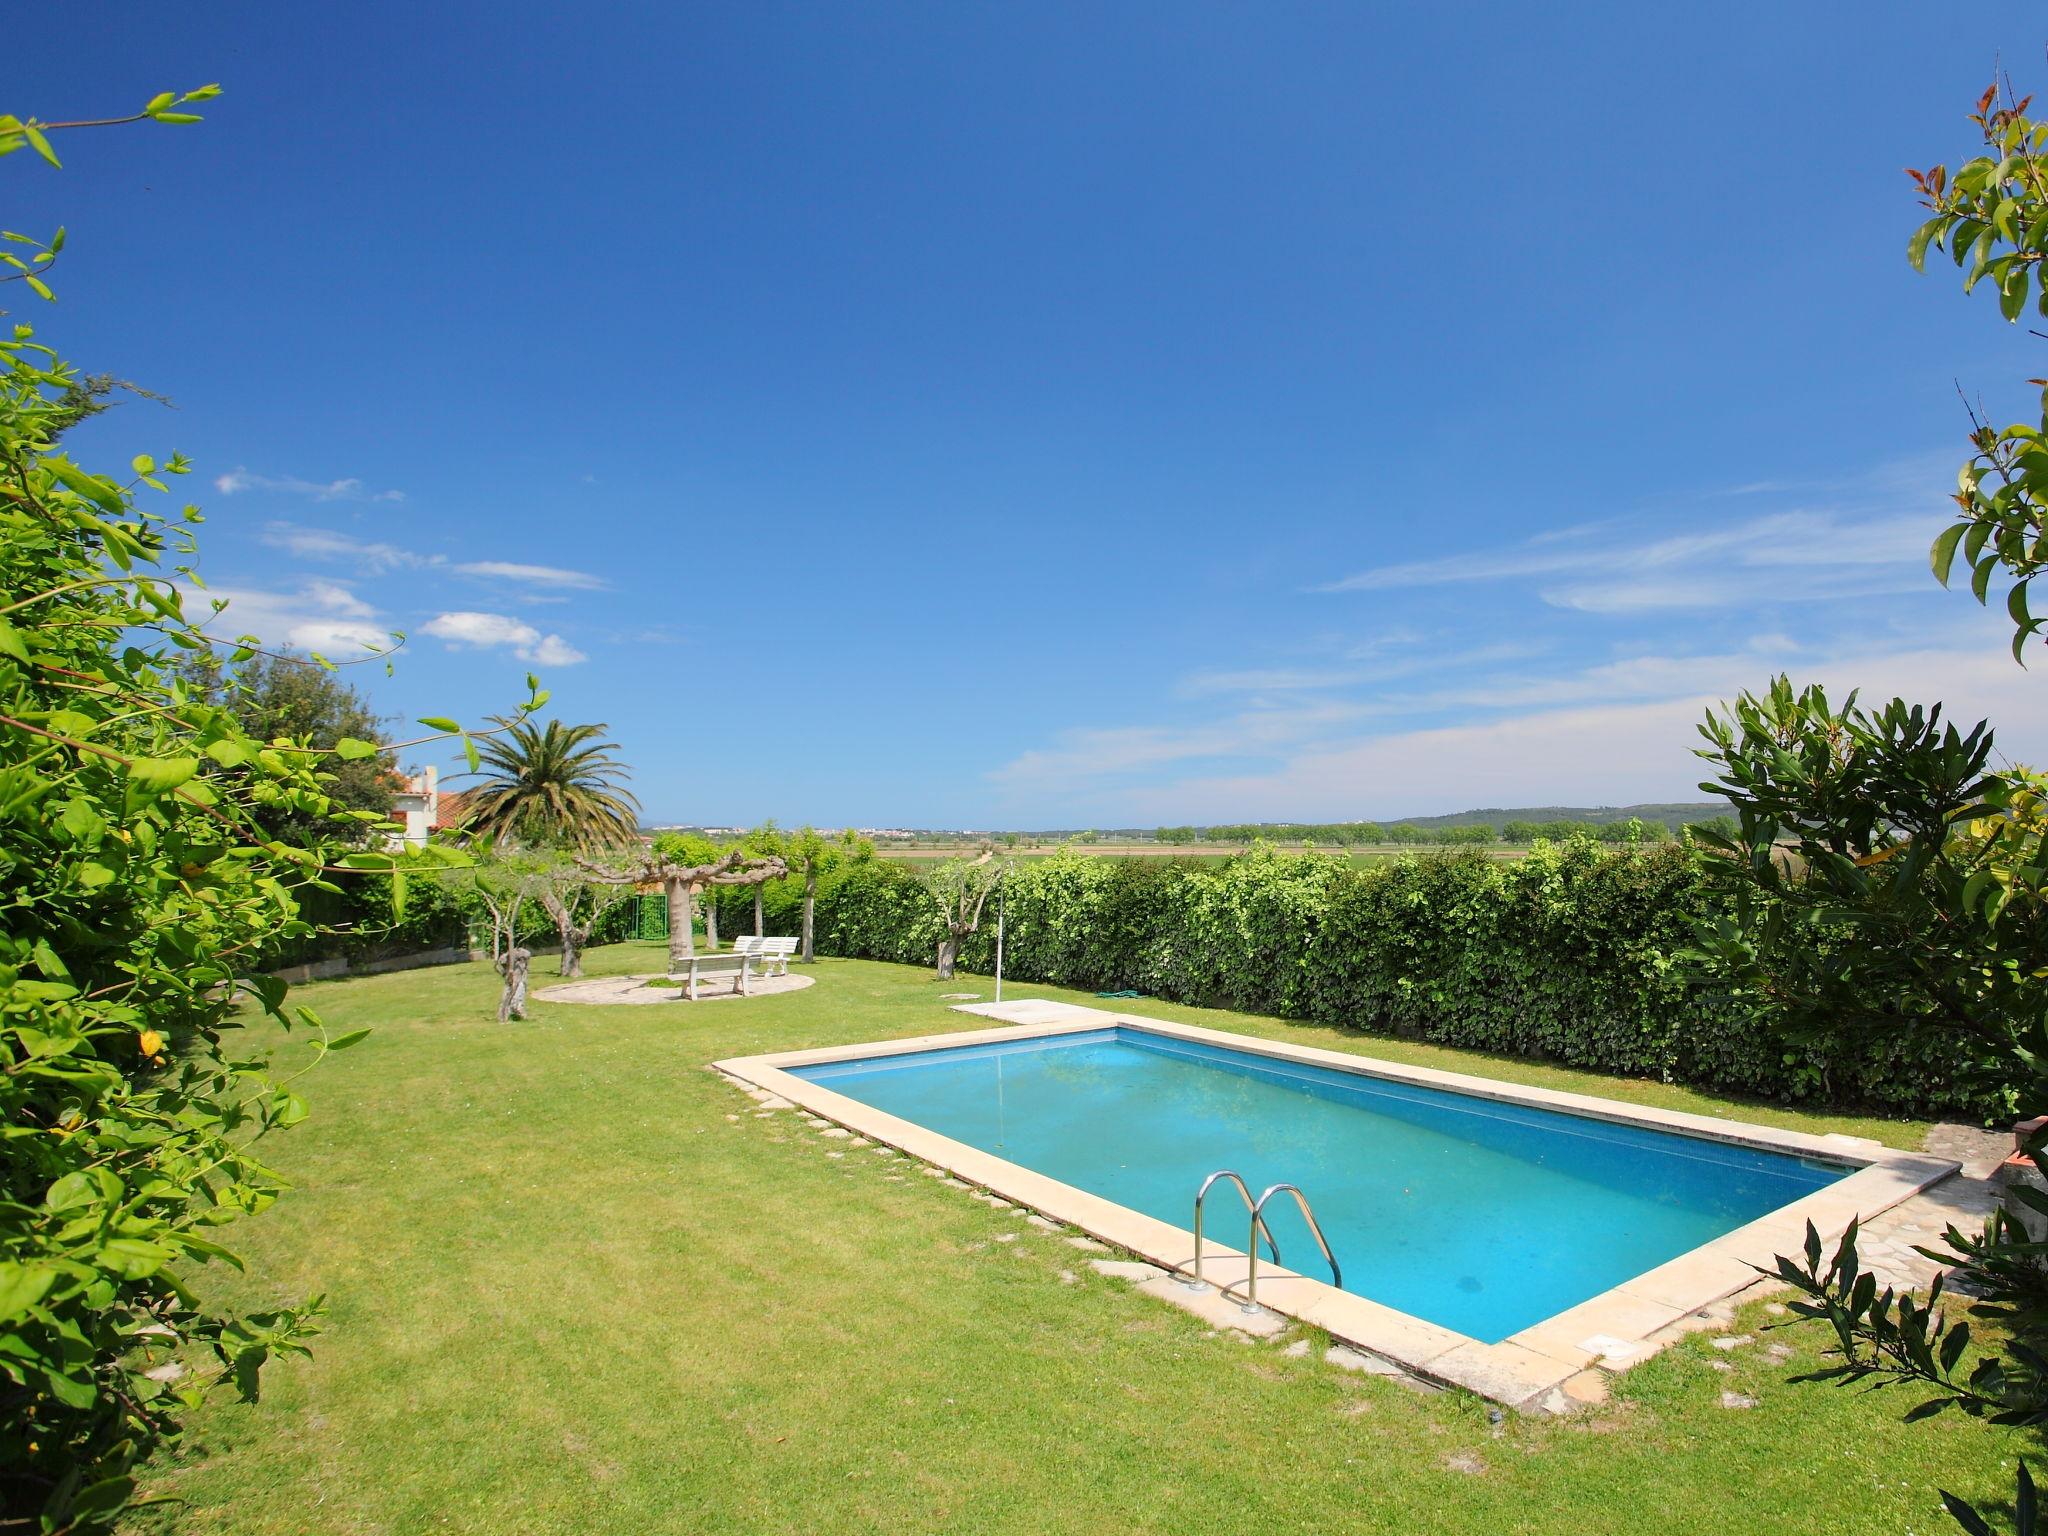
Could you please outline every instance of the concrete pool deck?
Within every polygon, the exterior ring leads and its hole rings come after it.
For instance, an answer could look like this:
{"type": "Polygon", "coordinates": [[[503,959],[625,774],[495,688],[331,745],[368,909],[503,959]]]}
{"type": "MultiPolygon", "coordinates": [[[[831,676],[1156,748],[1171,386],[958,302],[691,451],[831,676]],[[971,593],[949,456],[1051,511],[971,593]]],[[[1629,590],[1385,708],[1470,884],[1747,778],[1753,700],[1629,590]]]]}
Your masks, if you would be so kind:
{"type": "MultiPolygon", "coordinates": [[[[951,1047],[1063,1035],[1119,1026],[1374,1078],[1845,1164],[1857,1170],[1840,1180],[1502,1340],[1488,1344],[1291,1270],[1263,1262],[1258,1267],[1259,1303],[1436,1384],[1458,1387],[1519,1409],[1552,1406],[1564,1385],[1594,1368],[1625,1369],[1672,1341],[1682,1321],[1759,1282],[1777,1253],[1798,1251],[1810,1220],[1830,1245],[1853,1220],[1877,1216],[1958,1171],[1951,1159],[1894,1150],[1861,1138],[1800,1133],[1480,1078],[1058,1002],[1023,1000],[961,1005],[957,1011],[1004,1022],[1005,1027],[724,1060],[715,1069],[872,1140],[884,1143],[997,1195],[1175,1272],[1185,1272],[1193,1259],[1193,1233],[1058,1181],[796,1076],[788,1068],[951,1047]]],[[[1243,1287],[1248,1266],[1244,1253],[1212,1240],[1204,1244],[1204,1273],[1222,1290],[1243,1287]]]]}

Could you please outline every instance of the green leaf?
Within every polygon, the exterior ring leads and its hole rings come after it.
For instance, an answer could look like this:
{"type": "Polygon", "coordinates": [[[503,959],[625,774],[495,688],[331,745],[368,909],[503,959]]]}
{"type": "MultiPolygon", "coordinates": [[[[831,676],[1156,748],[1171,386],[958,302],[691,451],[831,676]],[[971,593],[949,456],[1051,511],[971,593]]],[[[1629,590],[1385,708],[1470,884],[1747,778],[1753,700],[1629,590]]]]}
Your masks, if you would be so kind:
{"type": "Polygon", "coordinates": [[[127,761],[126,770],[131,784],[146,794],[159,795],[170,792],[194,777],[199,767],[198,758],[183,758],[167,759],[140,757],[127,761]]]}
{"type": "Polygon", "coordinates": [[[372,1032],[368,1028],[351,1031],[329,1040],[325,1048],[330,1052],[348,1049],[368,1036],[372,1032]]]}
{"type": "Polygon", "coordinates": [[[61,169],[62,164],[45,136],[34,123],[24,123],[20,129],[31,145],[43,159],[53,167],[61,169]]]}
{"type": "Polygon", "coordinates": [[[1931,563],[1934,574],[1944,587],[1948,585],[1950,570],[1957,546],[1970,524],[1966,523],[1957,523],[1946,529],[1935,539],[1931,551],[1931,563]]]}
{"type": "Polygon", "coordinates": [[[374,743],[351,737],[344,737],[337,742],[335,749],[337,756],[346,761],[355,761],[374,758],[381,749],[374,743]]]}
{"type": "Polygon", "coordinates": [[[33,275],[25,275],[23,279],[34,293],[46,301],[55,302],[55,295],[48,285],[39,278],[33,275]]]}
{"type": "Polygon", "coordinates": [[[418,723],[436,731],[452,734],[460,733],[461,727],[458,722],[442,717],[424,717],[419,719],[418,723]]]}
{"type": "Polygon", "coordinates": [[[1939,231],[1943,223],[1942,218],[1938,216],[1928,220],[1917,229],[1909,240],[1908,259],[1915,270],[1924,270],[1925,253],[1930,242],[1939,231]]]}
{"type": "Polygon", "coordinates": [[[116,1476],[92,1483],[80,1490],[71,1502],[66,1529],[92,1522],[103,1522],[127,1505],[135,1486],[135,1479],[127,1476],[116,1476]]]}

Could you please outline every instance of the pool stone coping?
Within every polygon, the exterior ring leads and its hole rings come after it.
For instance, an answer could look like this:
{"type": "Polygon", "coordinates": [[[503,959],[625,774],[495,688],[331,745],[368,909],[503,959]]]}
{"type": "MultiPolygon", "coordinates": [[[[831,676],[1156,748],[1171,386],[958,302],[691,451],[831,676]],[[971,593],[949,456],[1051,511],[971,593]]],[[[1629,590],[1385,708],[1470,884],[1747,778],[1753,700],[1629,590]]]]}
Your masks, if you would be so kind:
{"type": "MultiPolygon", "coordinates": [[[[1436,1384],[1464,1389],[1514,1408],[1533,1409],[1587,1369],[1626,1370],[1678,1336],[1672,1325],[1759,1282],[1778,1254],[1799,1249],[1809,1220],[1830,1244],[1854,1221],[1876,1215],[1957,1171],[1959,1163],[1840,1134],[1820,1136],[1490,1079],[1048,1000],[963,1004],[954,1011],[1009,1021],[1001,1027],[721,1060],[713,1068],[859,1134],[897,1149],[981,1188],[1181,1274],[1193,1258],[1193,1233],[1053,1179],[793,1075],[788,1068],[954,1047],[1058,1036],[1121,1027],[1357,1075],[1851,1165],[1855,1173],[1495,1343],[1480,1341],[1269,1262],[1258,1265],[1259,1303],[1436,1384]]],[[[1222,1289],[1242,1287],[1248,1264],[1242,1251],[1205,1239],[1204,1275],[1222,1289]]]]}

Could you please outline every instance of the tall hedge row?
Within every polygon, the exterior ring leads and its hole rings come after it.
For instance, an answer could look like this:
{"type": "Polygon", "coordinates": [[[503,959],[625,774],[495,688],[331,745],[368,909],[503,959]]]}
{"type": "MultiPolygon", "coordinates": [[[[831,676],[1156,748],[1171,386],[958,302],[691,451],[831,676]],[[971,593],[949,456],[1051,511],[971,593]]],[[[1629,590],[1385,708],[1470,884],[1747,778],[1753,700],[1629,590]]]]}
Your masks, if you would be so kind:
{"type": "MultiPolygon", "coordinates": [[[[1260,850],[1220,863],[1062,855],[1018,865],[1006,880],[1006,976],[1094,991],[1131,989],[1170,1000],[1292,1018],[1786,1100],[1863,1105],[1912,1114],[1998,1114],[2005,1105],[1961,1085],[1969,1056],[1961,1042],[1835,1038],[1792,1046],[1728,1003],[1689,988],[1670,963],[1710,901],[1689,851],[1674,845],[1616,851],[1575,839],[1508,861],[1471,854],[1422,855],[1363,865],[1328,856],[1260,850]]],[[[935,907],[905,865],[881,861],[849,866],[820,886],[816,941],[824,953],[929,965],[940,933],[935,907]]],[[[801,890],[779,881],[765,893],[769,932],[797,933],[801,890]]],[[[751,932],[752,892],[730,891],[721,898],[722,931],[751,932]]],[[[983,973],[993,969],[993,914],[963,949],[962,966],[983,973]]]]}

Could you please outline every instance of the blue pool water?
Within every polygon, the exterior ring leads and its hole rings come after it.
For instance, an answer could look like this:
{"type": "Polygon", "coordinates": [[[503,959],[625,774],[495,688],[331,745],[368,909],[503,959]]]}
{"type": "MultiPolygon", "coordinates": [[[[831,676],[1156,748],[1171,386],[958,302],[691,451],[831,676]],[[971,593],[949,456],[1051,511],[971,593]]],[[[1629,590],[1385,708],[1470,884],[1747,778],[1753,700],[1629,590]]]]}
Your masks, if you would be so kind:
{"type": "MultiPolygon", "coordinates": [[[[1296,1183],[1308,1194],[1352,1292],[1489,1343],[1499,1340],[1847,1175],[1848,1167],[1378,1079],[1122,1028],[992,1045],[967,1046],[790,1069],[798,1076],[1009,1161],[1183,1228],[1190,1226],[1193,1194],[1208,1172],[1232,1166],[1258,1191],[1279,1180],[1296,1183]]],[[[1293,1204],[1282,1197],[1266,1209],[1287,1267],[1324,1280],[1328,1274],[1293,1204]]],[[[1204,1213],[1211,1238],[1242,1250],[1248,1219],[1234,1192],[1219,1183],[1204,1213]]]]}

